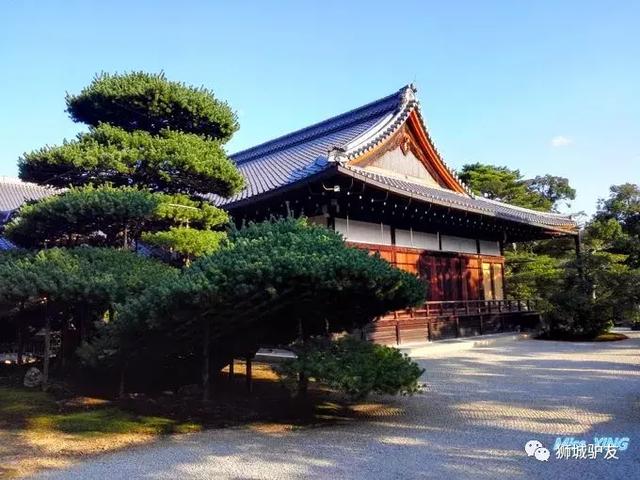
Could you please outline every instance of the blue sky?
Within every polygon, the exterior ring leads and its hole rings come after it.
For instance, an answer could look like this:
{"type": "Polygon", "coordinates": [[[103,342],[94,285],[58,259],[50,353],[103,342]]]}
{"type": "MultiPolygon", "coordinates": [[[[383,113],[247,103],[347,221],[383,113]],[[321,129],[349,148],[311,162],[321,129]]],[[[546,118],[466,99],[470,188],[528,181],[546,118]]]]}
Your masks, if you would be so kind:
{"type": "Polygon", "coordinates": [[[444,158],[454,169],[474,161],[518,168],[527,176],[549,173],[568,177],[579,194],[571,209],[593,213],[597,198],[607,195],[609,185],[640,180],[640,2],[544,1],[463,2],[419,1],[385,2],[228,1],[2,1],[0,12],[0,175],[16,175],[16,160],[22,152],[69,138],[84,127],[70,122],[64,111],[64,93],[79,91],[97,71],[164,70],[169,78],[209,87],[238,111],[241,129],[228,145],[231,153],[391,93],[406,83],[415,82],[430,132],[444,158]]]}

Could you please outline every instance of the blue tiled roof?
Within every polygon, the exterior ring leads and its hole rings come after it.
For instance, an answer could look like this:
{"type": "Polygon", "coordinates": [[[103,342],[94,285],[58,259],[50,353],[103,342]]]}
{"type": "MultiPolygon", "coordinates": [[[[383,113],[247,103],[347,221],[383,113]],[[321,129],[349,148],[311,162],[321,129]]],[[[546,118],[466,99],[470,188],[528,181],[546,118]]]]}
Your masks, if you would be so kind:
{"type": "Polygon", "coordinates": [[[403,97],[406,87],[393,94],[359,108],[235,154],[231,156],[245,178],[247,187],[237,195],[224,199],[215,195],[208,197],[216,204],[222,206],[235,203],[297,182],[329,168],[327,156],[331,149],[344,147],[397,113],[403,106],[403,97]]]}
{"type": "Polygon", "coordinates": [[[0,235],[0,251],[5,251],[15,249],[16,247],[14,244],[4,237],[0,235]]]}
{"type": "MultiPolygon", "coordinates": [[[[333,169],[337,172],[375,183],[378,187],[393,190],[397,193],[424,201],[459,209],[475,211],[481,214],[512,221],[568,232],[576,231],[576,223],[567,216],[524,209],[476,196],[460,181],[465,193],[430,187],[378,173],[374,173],[350,166],[348,161],[370,150],[383,142],[403,124],[410,112],[416,111],[424,126],[413,86],[406,86],[393,94],[359,108],[230,156],[244,176],[247,186],[242,192],[229,198],[223,198],[213,195],[207,197],[217,205],[229,208],[247,202],[259,201],[262,195],[308,180],[315,175],[333,169]],[[330,151],[335,149],[341,152],[342,158],[335,162],[330,161],[330,151]]],[[[456,174],[442,160],[436,150],[439,161],[457,178],[456,174]]],[[[429,135],[425,126],[425,134],[429,135]]]]}
{"type": "Polygon", "coordinates": [[[45,187],[32,183],[24,182],[16,178],[0,177],[0,213],[3,217],[14,210],[18,208],[27,201],[37,200],[55,194],[56,190],[49,187],[45,187]]]}

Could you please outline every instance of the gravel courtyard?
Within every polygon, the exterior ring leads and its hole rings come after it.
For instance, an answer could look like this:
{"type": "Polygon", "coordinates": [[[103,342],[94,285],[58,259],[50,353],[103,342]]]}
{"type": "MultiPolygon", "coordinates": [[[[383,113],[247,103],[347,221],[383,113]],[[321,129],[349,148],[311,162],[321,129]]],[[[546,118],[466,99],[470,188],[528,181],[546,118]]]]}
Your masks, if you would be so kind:
{"type": "Polygon", "coordinates": [[[426,392],[413,398],[385,399],[387,406],[375,412],[370,420],[337,426],[271,433],[248,428],[217,430],[166,440],[154,445],[89,460],[69,470],[42,474],[39,479],[235,479],[411,479],[415,478],[454,479],[640,479],[640,336],[634,333],[631,340],[608,343],[569,343],[526,340],[491,348],[482,348],[418,359],[425,369],[426,392]],[[540,440],[550,451],[557,436],[572,436],[592,443],[594,436],[630,437],[629,449],[618,452],[619,460],[556,459],[553,453],[547,463],[526,456],[523,447],[528,440],[540,440]]]}

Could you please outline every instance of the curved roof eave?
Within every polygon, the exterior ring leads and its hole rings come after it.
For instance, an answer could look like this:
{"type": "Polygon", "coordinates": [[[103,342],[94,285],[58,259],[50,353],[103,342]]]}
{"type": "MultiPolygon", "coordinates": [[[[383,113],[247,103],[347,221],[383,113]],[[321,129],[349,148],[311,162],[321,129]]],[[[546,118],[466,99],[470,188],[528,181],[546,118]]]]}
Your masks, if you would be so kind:
{"type": "Polygon", "coordinates": [[[462,211],[468,211],[506,221],[525,224],[563,234],[578,234],[576,223],[569,217],[558,214],[535,211],[473,196],[470,198],[454,192],[401,181],[380,175],[370,173],[356,167],[351,167],[341,164],[338,168],[338,172],[365,183],[402,196],[420,201],[462,211]],[[395,184],[404,184],[411,185],[413,189],[403,188],[395,184]],[[492,209],[484,205],[484,202],[497,207],[492,209]],[[549,223],[542,220],[549,219],[549,223]]]}

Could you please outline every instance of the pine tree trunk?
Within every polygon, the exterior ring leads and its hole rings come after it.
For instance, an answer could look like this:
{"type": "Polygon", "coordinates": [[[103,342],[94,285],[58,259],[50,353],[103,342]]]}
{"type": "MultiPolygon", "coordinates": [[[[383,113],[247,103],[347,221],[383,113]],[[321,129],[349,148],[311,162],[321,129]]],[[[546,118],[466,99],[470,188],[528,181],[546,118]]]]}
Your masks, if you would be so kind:
{"type": "Polygon", "coordinates": [[[69,335],[68,320],[64,319],[62,324],[61,341],[59,352],[60,360],[57,364],[56,371],[64,371],[67,361],[68,351],[70,350],[69,341],[69,335]]]}
{"type": "Polygon", "coordinates": [[[128,228],[127,224],[124,225],[123,238],[123,249],[128,249],[128,228]]]}
{"type": "Polygon", "coordinates": [[[246,356],[246,385],[247,393],[251,394],[253,390],[252,367],[252,359],[249,353],[246,356]]]}
{"type": "Polygon", "coordinates": [[[203,319],[203,335],[202,368],[203,368],[202,372],[203,402],[208,402],[210,398],[211,381],[210,376],[210,327],[208,319],[203,319]]]}
{"type": "Polygon", "coordinates": [[[121,368],[120,374],[119,385],[118,396],[120,399],[124,399],[125,395],[125,383],[127,364],[125,363],[121,368]]]}
{"type": "MultiPolygon", "coordinates": [[[[297,393],[299,398],[306,398],[308,390],[308,386],[309,380],[304,371],[300,370],[298,373],[298,389],[297,393]]],[[[306,347],[307,340],[307,336],[305,332],[302,319],[300,319],[298,327],[299,331],[299,338],[302,343],[302,351],[305,351],[306,347]]]]}
{"type": "MultiPolygon", "coordinates": [[[[17,347],[17,365],[23,365],[24,358],[24,322],[20,314],[18,320],[17,333],[17,338],[18,342],[17,347]]],[[[24,313],[24,302],[22,302],[20,306],[20,313],[24,313]]]]}
{"type": "Polygon", "coordinates": [[[43,368],[42,389],[44,391],[46,391],[48,387],[49,374],[50,356],[50,348],[51,332],[50,319],[49,315],[48,306],[45,306],[45,327],[44,350],[43,368]]]}
{"type": "Polygon", "coordinates": [[[17,365],[23,365],[24,349],[24,343],[23,324],[20,320],[17,331],[17,337],[18,342],[17,347],[17,365]]]}
{"type": "Polygon", "coordinates": [[[87,304],[83,304],[80,309],[80,315],[81,317],[79,322],[80,326],[80,343],[85,342],[88,338],[88,318],[89,314],[87,304]]]}
{"type": "Polygon", "coordinates": [[[234,358],[232,357],[230,361],[229,366],[228,381],[229,385],[233,385],[234,377],[234,358]]]}
{"type": "Polygon", "coordinates": [[[298,389],[297,393],[300,398],[306,398],[308,391],[308,379],[304,372],[300,371],[298,377],[298,389]]]}

